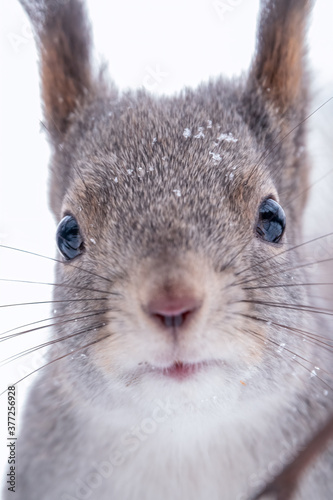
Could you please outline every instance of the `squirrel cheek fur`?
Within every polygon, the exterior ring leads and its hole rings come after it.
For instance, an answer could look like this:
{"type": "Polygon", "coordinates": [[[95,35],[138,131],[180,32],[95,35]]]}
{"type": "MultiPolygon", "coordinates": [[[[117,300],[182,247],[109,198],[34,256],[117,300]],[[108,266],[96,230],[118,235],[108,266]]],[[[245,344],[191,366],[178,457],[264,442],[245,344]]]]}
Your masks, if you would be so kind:
{"type": "MultiPolygon", "coordinates": [[[[302,242],[302,216],[308,188],[309,163],[304,148],[306,137],[304,121],[308,106],[308,79],[304,61],[304,35],[311,2],[298,0],[262,1],[257,48],[248,76],[232,82],[220,78],[173,97],[154,97],[142,90],[120,94],[102,73],[95,77],[91,70],[90,37],[82,2],[71,0],[56,7],[50,1],[22,1],[34,25],[39,48],[45,117],[53,152],[51,162],[51,204],[58,224],[65,217],[73,217],[82,242],[75,259],[57,263],[54,297],[59,303],[58,314],[79,319],[60,323],[53,330],[54,345],[50,347],[49,360],[59,359],[45,368],[33,388],[28,401],[21,438],[20,493],[27,500],[81,499],[85,479],[99,469],[102,481],[89,497],[100,500],[166,499],[247,499],[252,491],[251,477],[257,475],[262,483],[271,479],[266,465],[275,460],[283,444],[296,434],[301,441],[311,436],[313,417],[325,415],[327,403],[319,396],[312,402],[310,374],[289,356],[280,355],[284,348],[315,359],[315,346],[290,333],[290,329],[317,330],[316,318],[295,306],[309,301],[306,289],[289,285],[306,280],[306,271],[297,267],[301,259],[300,250],[286,251],[302,242]],[[281,242],[264,241],[257,231],[259,210],[265,200],[272,200],[284,208],[287,224],[281,242]],[[43,430],[35,428],[37,414],[43,430]],[[285,310],[271,304],[286,304],[285,310]]],[[[296,492],[295,500],[328,499],[333,486],[324,466],[320,480],[311,474],[296,492]]]]}

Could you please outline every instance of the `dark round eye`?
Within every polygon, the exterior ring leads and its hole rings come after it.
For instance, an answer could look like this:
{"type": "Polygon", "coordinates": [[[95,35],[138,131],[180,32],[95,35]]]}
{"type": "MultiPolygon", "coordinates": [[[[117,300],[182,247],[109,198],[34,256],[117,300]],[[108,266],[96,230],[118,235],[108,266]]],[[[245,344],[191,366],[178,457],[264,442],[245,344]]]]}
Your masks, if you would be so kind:
{"type": "Polygon", "coordinates": [[[286,217],[284,212],[281,206],[277,202],[272,199],[267,199],[261,203],[259,210],[259,218],[256,230],[259,236],[266,241],[274,243],[278,243],[280,240],[284,232],[286,224],[286,217]]]}
{"type": "Polygon", "coordinates": [[[83,242],[78,224],[76,220],[73,216],[67,215],[61,221],[58,226],[56,234],[56,239],[58,247],[60,251],[67,260],[70,260],[82,253],[83,249],[83,242]]]}

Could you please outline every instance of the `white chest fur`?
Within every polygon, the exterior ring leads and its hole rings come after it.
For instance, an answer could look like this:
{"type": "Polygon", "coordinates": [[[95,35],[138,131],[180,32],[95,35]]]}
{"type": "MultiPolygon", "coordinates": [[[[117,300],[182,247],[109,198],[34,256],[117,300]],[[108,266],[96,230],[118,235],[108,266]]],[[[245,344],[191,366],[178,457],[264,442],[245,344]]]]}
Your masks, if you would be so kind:
{"type": "Polygon", "coordinates": [[[169,401],[156,400],[145,413],[134,416],[132,412],[121,410],[114,411],[109,420],[95,418],[91,421],[95,439],[87,441],[84,460],[76,470],[80,471],[72,483],[73,491],[61,495],[61,500],[83,500],[87,498],[99,500],[170,500],[207,500],[243,500],[248,491],[280,466],[281,453],[288,451],[282,440],[283,432],[278,426],[276,415],[277,401],[272,399],[272,404],[242,405],[238,412],[222,413],[217,403],[214,411],[213,402],[208,411],[184,405],[180,407],[169,401]]]}

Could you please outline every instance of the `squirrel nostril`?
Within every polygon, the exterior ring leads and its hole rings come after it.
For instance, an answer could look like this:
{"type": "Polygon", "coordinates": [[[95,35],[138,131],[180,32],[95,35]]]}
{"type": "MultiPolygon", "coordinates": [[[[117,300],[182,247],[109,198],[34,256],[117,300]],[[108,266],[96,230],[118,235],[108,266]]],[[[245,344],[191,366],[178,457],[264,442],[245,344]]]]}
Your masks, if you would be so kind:
{"type": "Polygon", "coordinates": [[[182,299],[158,299],[150,302],[147,306],[146,311],[152,319],[158,320],[161,325],[168,328],[178,328],[184,326],[200,307],[201,305],[197,299],[189,298],[184,298],[182,299]]]}
{"type": "Polygon", "coordinates": [[[187,314],[183,312],[183,314],[174,315],[169,315],[153,314],[152,316],[156,317],[156,319],[159,319],[164,326],[169,327],[179,327],[182,325],[186,318],[187,314]]]}

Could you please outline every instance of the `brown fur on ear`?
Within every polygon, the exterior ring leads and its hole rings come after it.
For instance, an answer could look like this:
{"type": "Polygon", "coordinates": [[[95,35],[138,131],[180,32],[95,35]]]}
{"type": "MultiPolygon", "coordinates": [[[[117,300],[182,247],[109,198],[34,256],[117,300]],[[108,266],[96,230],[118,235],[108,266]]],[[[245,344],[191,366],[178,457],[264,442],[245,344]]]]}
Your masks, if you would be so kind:
{"type": "Polygon", "coordinates": [[[37,36],[40,53],[41,75],[45,117],[52,141],[56,143],[62,140],[62,136],[66,133],[70,120],[70,116],[81,104],[92,86],[92,79],[90,67],[90,31],[87,24],[83,4],[78,0],[69,0],[61,2],[52,2],[52,0],[36,0],[32,2],[28,0],[20,0],[32,21],[37,36]]]}
{"type": "Polygon", "coordinates": [[[307,20],[312,0],[262,0],[262,6],[258,34],[257,49],[250,77],[264,89],[268,99],[274,100],[282,112],[301,97],[303,88],[304,68],[305,37],[307,20]]]}

